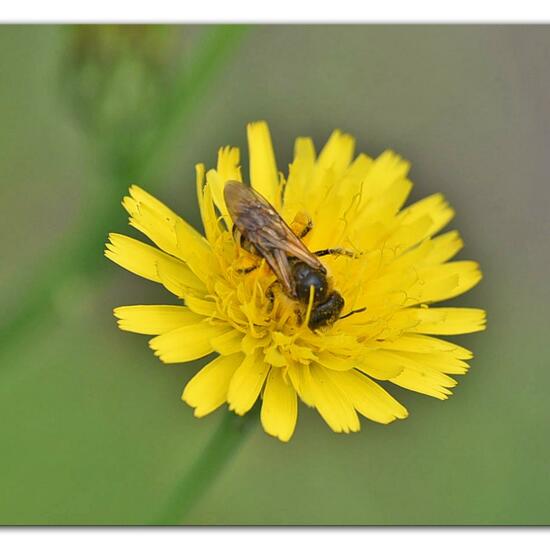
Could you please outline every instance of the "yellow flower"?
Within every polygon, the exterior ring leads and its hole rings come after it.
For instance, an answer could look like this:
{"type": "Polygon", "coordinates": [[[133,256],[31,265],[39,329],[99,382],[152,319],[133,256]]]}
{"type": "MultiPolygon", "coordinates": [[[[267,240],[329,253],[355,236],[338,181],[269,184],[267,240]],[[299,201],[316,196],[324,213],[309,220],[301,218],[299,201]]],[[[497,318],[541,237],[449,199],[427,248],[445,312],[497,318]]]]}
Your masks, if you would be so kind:
{"type": "Polygon", "coordinates": [[[122,202],[130,217],[130,224],[153,242],[156,247],[119,234],[111,234],[105,255],[127,270],[160,284],[183,301],[182,305],[140,305],[119,307],[114,310],[120,329],[153,336],[149,343],[157,356],[166,364],[193,361],[214,352],[219,354],[191,379],[181,396],[199,418],[227,403],[236,414],[245,415],[261,397],[261,422],[266,433],[288,442],[295,430],[299,400],[316,409],[334,432],[357,432],[360,428],[359,414],[382,424],[407,417],[407,410],[377,382],[389,383],[445,400],[457,382],[448,375],[466,373],[472,352],[435,336],[475,332],[485,328],[485,311],[470,308],[430,307],[434,303],[460,295],[475,286],[482,277],[476,261],[449,261],[463,246],[457,230],[434,236],[453,218],[453,211],[439,193],[403,208],[413,184],[407,177],[409,164],[390,150],[373,159],[363,154],[354,157],[354,138],[336,130],[318,155],[310,138],[298,138],[287,178],[278,172],[267,123],[259,122],[248,125],[251,185],[276,208],[288,223],[308,217],[314,225],[303,241],[311,251],[339,247],[355,251],[355,256],[323,256],[332,284],[345,299],[343,314],[355,309],[366,309],[313,332],[306,324],[302,304],[273,289],[275,277],[263,261],[236,245],[231,232],[233,224],[222,196],[227,180],[242,180],[238,148],[225,147],[219,150],[217,168],[205,172],[203,164],[196,165],[197,192],[204,230],[204,237],[170,209],[136,185],[122,202]],[[258,269],[245,268],[260,263],[258,269]]]}

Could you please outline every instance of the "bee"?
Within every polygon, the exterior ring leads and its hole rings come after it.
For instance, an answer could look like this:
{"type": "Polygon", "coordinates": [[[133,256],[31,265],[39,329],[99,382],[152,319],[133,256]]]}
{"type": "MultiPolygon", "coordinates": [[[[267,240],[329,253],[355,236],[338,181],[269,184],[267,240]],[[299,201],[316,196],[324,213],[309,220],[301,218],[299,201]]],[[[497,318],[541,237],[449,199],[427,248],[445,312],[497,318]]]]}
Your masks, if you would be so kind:
{"type": "Polygon", "coordinates": [[[313,292],[313,302],[308,327],[312,330],[332,325],[335,321],[366,309],[355,310],[344,316],[340,316],[346,302],[340,293],[331,288],[327,276],[327,270],[318,258],[329,254],[355,256],[352,252],[338,248],[322,250],[312,253],[301,240],[311,228],[311,223],[307,224],[301,234],[297,236],[267,200],[252,188],[236,181],[227,181],[224,188],[224,196],[226,205],[234,224],[233,231],[234,239],[247,251],[263,257],[281,284],[285,294],[307,306],[310,299],[310,293],[313,292]]]}

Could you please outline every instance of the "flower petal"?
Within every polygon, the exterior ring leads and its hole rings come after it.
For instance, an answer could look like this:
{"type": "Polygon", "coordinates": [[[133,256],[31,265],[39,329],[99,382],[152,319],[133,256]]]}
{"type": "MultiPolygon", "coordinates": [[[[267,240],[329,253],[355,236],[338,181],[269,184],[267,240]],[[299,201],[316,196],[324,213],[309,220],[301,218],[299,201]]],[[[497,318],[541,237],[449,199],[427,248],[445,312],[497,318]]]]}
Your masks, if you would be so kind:
{"type": "Polygon", "coordinates": [[[391,382],[402,387],[443,400],[453,393],[448,388],[454,387],[457,383],[454,379],[443,373],[442,370],[431,367],[428,362],[422,361],[422,357],[411,354],[403,354],[398,352],[394,352],[395,359],[403,364],[404,368],[401,374],[396,377],[391,379],[391,382]]]}
{"type": "Polygon", "coordinates": [[[280,206],[281,199],[279,185],[279,178],[270,134],[268,126],[263,120],[259,122],[251,123],[247,125],[247,132],[249,152],[250,174],[250,181],[253,188],[257,191],[278,209],[280,206]]]}
{"type": "Polygon", "coordinates": [[[208,243],[195,229],[158,200],[134,184],[130,189],[130,197],[125,197],[123,205],[130,215],[130,224],[148,237],[163,250],[169,254],[182,260],[201,278],[205,262],[209,265],[210,249],[208,243]]]}
{"type": "Polygon", "coordinates": [[[407,305],[414,305],[417,303],[437,302],[455,297],[466,292],[476,285],[482,279],[482,274],[479,268],[479,263],[472,261],[456,261],[435,266],[418,269],[418,279],[413,287],[408,291],[412,298],[407,305]]]}
{"type": "Polygon", "coordinates": [[[325,170],[330,170],[333,175],[333,180],[341,176],[351,163],[353,157],[355,145],[355,140],[351,135],[343,133],[339,130],[333,131],[319,155],[318,162],[319,167],[325,170]]]}
{"type": "Polygon", "coordinates": [[[215,302],[211,300],[200,298],[192,294],[188,294],[184,296],[187,307],[192,311],[196,313],[205,317],[215,317],[219,316],[217,307],[215,302]]]}
{"type": "Polygon", "coordinates": [[[123,306],[114,309],[114,314],[118,319],[118,325],[120,329],[141,334],[152,335],[158,335],[168,332],[185,325],[195,324],[201,321],[202,317],[192,312],[185,306],[157,305],[135,305],[131,306],[123,306]]]}
{"type": "Polygon", "coordinates": [[[285,442],[289,441],[293,434],[297,419],[297,397],[296,392],[293,387],[285,382],[281,368],[271,368],[263,395],[263,399],[261,411],[261,420],[263,428],[268,434],[276,437],[285,442]]]}
{"type": "Polygon", "coordinates": [[[191,325],[181,327],[151,339],[149,342],[150,347],[154,350],[156,355],[165,363],[178,363],[190,361],[200,358],[214,351],[211,340],[228,331],[228,325],[224,324],[213,324],[203,321],[203,322],[191,325]]]}
{"type": "MultiPolygon", "coordinates": [[[[395,242],[396,259],[387,267],[388,271],[402,271],[411,267],[415,268],[432,266],[441,264],[452,258],[462,247],[463,243],[457,231],[451,231],[433,239],[426,239],[416,246],[411,248],[401,255],[398,255],[398,249],[402,250],[405,246],[400,246],[395,242]]],[[[414,240],[419,236],[417,235],[414,240]]]]}
{"type": "Polygon", "coordinates": [[[227,400],[231,410],[235,411],[236,414],[243,415],[251,409],[258,397],[271,367],[263,361],[263,357],[258,353],[246,356],[246,357],[235,373],[231,381],[228,392],[227,400]]]}
{"type": "Polygon", "coordinates": [[[451,354],[454,358],[465,360],[470,359],[474,356],[470,351],[456,344],[440,339],[418,334],[406,334],[393,341],[388,341],[376,342],[380,348],[389,350],[406,351],[421,353],[444,352],[451,354]]]}
{"type": "Polygon", "coordinates": [[[125,196],[122,202],[123,206],[130,215],[130,225],[140,231],[152,240],[161,249],[170,254],[175,255],[177,249],[173,227],[174,220],[178,217],[172,210],[167,207],[160,201],[136,185],[132,185],[129,189],[130,196],[125,196]]]}
{"type": "Polygon", "coordinates": [[[109,233],[109,241],[106,245],[105,256],[125,269],[137,275],[156,282],[160,282],[158,275],[157,264],[163,260],[177,262],[177,260],[171,258],[166,254],[151,246],[124,235],[113,233],[109,233]]]}
{"type": "Polygon", "coordinates": [[[370,305],[374,305],[378,301],[386,302],[392,293],[395,298],[402,297],[401,307],[406,307],[445,300],[459,295],[469,290],[481,280],[482,275],[477,262],[469,261],[457,261],[438,265],[426,266],[411,266],[402,270],[394,270],[390,269],[376,278],[369,281],[364,291],[364,297],[368,297],[370,305]]]}
{"type": "Polygon", "coordinates": [[[319,353],[317,357],[317,362],[322,366],[326,368],[331,370],[344,371],[350,370],[354,368],[354,362],[350,358],[346,358],[338,356],[326,351],[319,353]]]}
{"type": "Polygon", "coordinates": [[[204,295],[207,291],[205,284],[192,272],[191,272],[184,263],[177,260],[174,262],[158,262],[157,269],[158,278],[163,286],[169,291],[176,296],[183,299],[187,297],[190,293],[195,294],[204,295]],[[183,265],[194,278],[194,286],[188,285],[189,281],[184,278],[181,267],[183,265]]]}
{"type": "Polygon", "coordinates": [[[408,416],[407,410],[387,392],[377,384],[366,376],[356,371],[338,372],[333,372],[327,373],[332,380],[349,399],[355,408],[359,412],[364,416],[374,421],[386,424],[397,419],[402,419],[408,416]]]}
{"type": "MultiPolygon", "coordinates": [[[[354,193],[346,190],[351,187],[347,181],[339,181],[350,166],[353,155],[355,141],[353,137],[336,130],[331,135],[322,149],[312,171],[310,166],[313,150],[305,150],[304,162],[296,164],[294,170],[301,169],[302,193],[300,200],[296,205],[310,216],[314,223],[313,229],[308,236],[310,247],[334,246],[334,240],[327,239],[327,223],[330,229],[337,221],[344,228],[345,220],[341,219],[345,208],[349,207],[349,195],[354,193]]],[[[330,235],[335,239],[341,231],[340,227],[340,231],[336,230],[330,235]]]]}
{"type": "Polygon", "coordinates": [[[441,193],[437,193],[421,200],[404,209],[398,216],[398,221],[406,224],[410,224],[417,220],[426,216],[430,216],[431,223],[425,234],[421,236],[419,240],[433,235],[449,223],[454,216],[454,211],[449,205],[441,193]]]}
{"type": "Polygon", "coordinates": [[[399,254],[412,247],[417,244],[425,238],[430,229],[433,225],[433,220],[428,214],[408,222],[404,222],[398,225],[395,231],[385,238],[384,242],[384,246],[390,249],[394,249],[399,254]]]}
{"type": "Polygon", "coordinates": [[[202,417],[212,412],[225,402],[230,381],[239,365],[241,364],[243,356],[239,353],[231,355],[218,357],[209,363],[204,367],[189,381],[184,390],[182,396],[182,400],[195,409],[193,414],[197,417],[202,417]]]}
{"type": "Polygon", "coordinates": [[[129,197],[125,197],[122,203],[130,215],[130,225],[140,231],[154,242],[160,248],[169,254],[184,261],[198,277],[204,281],[213,262],[212,252],[207,240],[189,224],[154,197],[136,185],[131,185],[129,197]]]}
{"type": "Polygon", "coordinates": [[[458,231],[453,230],[432,239],[433,246],[431,250],[424,261],[427,264],[440,264],[449,260],[457,254],[462,248],[464,243],[463,242],[458,231]]]}
{"type": "Polygon", "coordinates": [[[295,143],[294,152],[294,159],[289,168],[289,174],[287,183],[285,187],[284,198],[283,211],[285,219],[290,222],[299,211],[305,210],[308,205],[308,198],[316,190],[312,189],[313,174],[315,166],[316,153],[313,141],[309,138],[298,138],[295,143]]]}
{"type": "Polygon", "coordinates": [[[408,331],[429,334],[446,335],[465,334],[480,331],[486,329],[486,314],[484,310],[473,308],[452,308],[437,307],[433,308],[414,308],[405,310],[398,312],[394,315],[394,320],[398,320],[404,313],[413,314],[417,324],[408,331]]]}
{"type": "Polygon", "coordinates": [[[328,369],[316,366],[312,366],[310,370],[309,384],[314,404],[319,413],[333,431],[346,433],[359,431],[360,425],[355,409],[350,400],[349,396],[345,395],[329,376],[328,369]]]}
{"type": "Polygon", "coordinates": [[[106,247],[105,256],[122,267],[144,278],[157,282],[162,282],[158,269],[168,270],[184,289],[204,289],[204,285],[190,269],[181,261],[151,246],[124,235],[111,233],[106,247]]]}
{"type": "Polygon", "coordinates": [[[407,369],[396,378],[391,380],[391,382],[406,389],[442,400],[446,400],[452,393],[449,389],[431,379],[427,379],[423,373],[407,369]]]}
{"type": "Polygon", "coordinates": [[[387,380],[395,377],[403,371],[404,367],[390,352],[382,350],[374,350],[366,353],[361,362],[356,363],[355,368],[362,372],[379,380],[387,380]]]}
{"type": "Polygon", "coordinates": [[[181,258],[202,281],[207,281],[215,268],[216,262],[211,248],[207,240],[201,235],[190,225],[182,219],[179,218],[175,220],[174,232],[175,231],[177,246],[177,257],[181,258]]]}
{"type": "Polygon", "coordinates": [[[221,228],[215,211],[211,187],[204,182],[205,178],[205,168],[203,164],[198,164],[195,166],[196,172],[196,188],[201,218],[207,240],[213,245],[221,234],[221,228]]]}
{"type": "Polygon", "coordinates": [[[410,169],[410,163],[405,160],[394,152],[390,150],[386,150],[381,154],[369,165],[369,169],[362,182],[362,191],[358,207],[360,210],[375,198],[382,195],[396,182],[405,179],[410,169]]]}
{"type": "Polygon", "coordinates": [[[217,170],[209,170],[206,174],[207,185],[211,190],[214,203],[221,214],[228,229],[231,229],[233,224],[225,204],[224,195],[224,187],[228,180],[238,181],[242,181],[240,166],[240,152],[238,148],[228,147],[223,147],[218,151],[217,170]]]}
{"type": "Polygon", "coordinates": [[[295,364],[288,368],[287,375],[298,395],[303,402],[310,407],[314,407],[314,400],[310,380],[311,377],[309,365],[295,364]]]}
{"type": "Polygon", "coordinates": [[[399,355],[417,363],[422,366],[425,366],[445,374],[464,374],[469,370],[470,365],[464,361],[456,358],[449,352],[420,353],[410,352],[399,352],[399,355]]]}
{"type": "Polygon", "coordinates": [[[243,333],[237,330],[232,330],[212,339],[211,342],[214,350],[222,355],[230,355],[241,351],[243,337],[243,333]]]}

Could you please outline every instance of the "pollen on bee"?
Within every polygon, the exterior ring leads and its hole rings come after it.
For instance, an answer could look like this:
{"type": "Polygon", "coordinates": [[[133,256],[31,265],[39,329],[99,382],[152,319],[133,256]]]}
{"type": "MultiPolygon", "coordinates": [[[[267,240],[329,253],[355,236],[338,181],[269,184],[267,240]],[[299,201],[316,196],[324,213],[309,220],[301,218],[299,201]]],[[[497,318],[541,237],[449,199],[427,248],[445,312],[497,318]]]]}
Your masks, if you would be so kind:
{"type": "Polygon", "coordinates": [[[295,235],[302,239],[306,237],[313,227],[312,221],[309,215],[302,211],[298,211],[293,220],[290,224],[291,229],[295,235]]]}

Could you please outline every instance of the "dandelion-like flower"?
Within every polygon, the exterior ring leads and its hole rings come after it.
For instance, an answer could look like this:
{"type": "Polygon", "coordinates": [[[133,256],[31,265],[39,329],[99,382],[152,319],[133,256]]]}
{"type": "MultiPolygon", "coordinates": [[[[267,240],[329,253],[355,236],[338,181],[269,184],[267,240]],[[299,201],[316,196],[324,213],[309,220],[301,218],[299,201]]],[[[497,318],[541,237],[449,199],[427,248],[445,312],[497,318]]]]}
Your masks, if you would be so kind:
{"type": "Polygon", "coordinates": [[[303,304],[282,291],[276,276],[263,258],[233,237],[233,221],[224,200],[224,187],[228,181],[242,182],[239,149],[228,147],[219,150],[217,168],[206,172],[203,164],[196,165],[196,185],[204,232],[204,237],[169,208],[135,185],[122,202],[130,217],[130,225],[150,239],[156,247],[120,234],[110,234],[105,255],[127,270],[158,283],[183,301],[181,305],[138,305],[118,307],[114,312],[121,330],[155,336],[148,343],[163,363],[181,363],[195,360],[215,352],[219,354],[189,381],[181,398],[194,409],[194,415],[201,418],[226,403],[237,415],[244,415],[261,399],[261,423],[267,433],[287,442],[292,436],[297,422],[298,399],[315,408],[334,432],[356,432],[361,428],[358,414],[382,424],[405,418],[409,412],[380,385],[389,383],[445,400],[457,382],[449,375],[466,374],[473,353],[438,336],[469,333],[485,329],[485,311],[471,308],[431,307],[434,303],[453,298],[471,289],[482,277],[476,261],[449,261],[464,245],[456,230],[435,236],[453,217],[453,211],[439,193],[403,208],[413,184],[407,177],[409,164],[390,150],[373,159],[361,153],[354,158],[354,138],[336,130],[318,155],[310,138],[298,138],[287,178],[278,172],[267,123],[249,124],[250,185],[270,203],[298,236],[309,221],[312,228],[302,239],[309,251],[339,247],[354,254],[328,255],[321,258],[332,286],[346,301],[340,319],[316,329],[307,325],[312,303],[303,304]]]}

